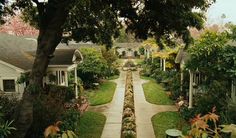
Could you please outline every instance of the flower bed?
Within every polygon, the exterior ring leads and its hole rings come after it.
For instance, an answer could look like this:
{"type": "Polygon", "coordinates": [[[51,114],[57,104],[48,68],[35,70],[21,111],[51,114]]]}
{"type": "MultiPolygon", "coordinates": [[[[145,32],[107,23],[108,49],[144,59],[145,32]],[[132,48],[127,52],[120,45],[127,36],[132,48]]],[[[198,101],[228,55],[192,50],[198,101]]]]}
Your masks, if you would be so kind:
{"type": "Polygon", "coordinates": [[[130,70],[135,71],[137,70],[137,68],[133,61],[131,60],[129,60],[125,62],[122,68],[124,71],[130,70]]]}
{"type": "Polygon", "coordinates": [[[122,126],[121,138],[136,138],[136,128],[135,117],[134,102],[133,85],[132,76],[132,72],[130,71],[127,72],[126,82],[125,97],[124,102],[122,126]]]}

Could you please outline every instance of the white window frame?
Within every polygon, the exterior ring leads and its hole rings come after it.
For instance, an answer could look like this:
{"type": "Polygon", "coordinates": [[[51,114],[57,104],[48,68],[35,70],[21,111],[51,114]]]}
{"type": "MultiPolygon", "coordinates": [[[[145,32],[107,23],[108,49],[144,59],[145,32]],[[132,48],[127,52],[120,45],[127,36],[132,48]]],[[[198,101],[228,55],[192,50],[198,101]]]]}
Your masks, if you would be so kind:
{"type": "Polygon", "coordinates": [[[17,86],[16,81],[17,83],[17,77],[1,77],[1,81],[0,79],[1,83],[1,89],[4,93],[8,94],[17,93],[18,91],[17,90],[17,86]],[[15,84],[15,91],[9,92],[5,92],[4,89],[3,81],[6,80],[14,80],[15,84]]]}

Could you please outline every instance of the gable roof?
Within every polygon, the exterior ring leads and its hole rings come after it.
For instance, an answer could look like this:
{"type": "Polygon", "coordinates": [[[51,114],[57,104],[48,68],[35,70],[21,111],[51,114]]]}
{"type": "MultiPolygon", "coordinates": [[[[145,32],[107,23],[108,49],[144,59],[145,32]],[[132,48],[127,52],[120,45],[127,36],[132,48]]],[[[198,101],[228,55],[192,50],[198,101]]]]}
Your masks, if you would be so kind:
{"type": "MultiPolygon", "coordinates": [[[[37,48],[37,42],[35,38],[30,38],[22,37],[6,34],[0,33],[0,60],[16,67],[24,70],[27,71],[31,69],[33,65],[35,54],[35,52],[37,48]]],[[[87,43],[73,43],[68,46],[65,44],[60,44],[57,48],[54,53],[54,56],[50,61],[49,65],[70,65],[74,63],[72,61],[75,50],[84,47],[93,47],[99,49],[101,47],[95,44],[87,43]]],[[[139,47],[142,43],[114,43],[114,47],[135,48],[139,47]]]]}
{"type": "MultiPolygon", "coordinates": [[[[59,48],[61,49],[56,49],[53,55],[54,55],[51,59],[49,65],[72,65],[73,63],[72,61],[74,53],[77,50],[73,48],[59,48]]],[[[35,57],[36,53],[35,55],[35,51],[26,52],[29,54],[33,57],[35,57]]]]}
{"type": "MultiPolygon", "coordinates": [[[[37,48],[37,44],[34,38],[28,38],[15,36],[7,34],[4,34],[0,33],[0,60],[26,71],[30,70],[32,68],[34,60],[36,48],[37,48]]],[[[58,48],[54,51],[54,56],[50,61],[49,65],[69,65],[73,64],[72,61],[73,56],[76,49],[71,47],[64,44],[59,44],[58,48]]]]}
{"type": "Polygon", "coordinates": [[[31,68],[33,64],[33,58],[24,51],[31,50],[35,50],[36,48],[36,43],[33,41],[26,40],[24,37],[19,37],[11,35],[5,34],[1,34],[0,32],[0,60],[22,69],[25,70],[31,69],[31,68]]]}

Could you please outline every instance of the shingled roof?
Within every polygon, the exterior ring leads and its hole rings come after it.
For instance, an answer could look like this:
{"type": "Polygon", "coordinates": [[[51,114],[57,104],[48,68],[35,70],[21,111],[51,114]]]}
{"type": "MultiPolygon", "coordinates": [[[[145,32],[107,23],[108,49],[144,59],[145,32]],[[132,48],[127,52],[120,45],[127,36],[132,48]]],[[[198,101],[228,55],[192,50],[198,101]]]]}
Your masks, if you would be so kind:
{"type": "MultiPolygon", "coordinates": [[[[32,67],[35,55],[35,53],[37,46],[37,42],[35,38],[30,38],[22,37],[6,34],[0,33],[0,60],[10,64],[26,71],[30,70],[32,67]]],[[[49,65],[69,65],[73,64],[72,61],[73,55],[76,49],[79,49],[83,47],[93,47],[99,49],[101,48],[98,45],[94,44],[86,43],[82,43],[76,44],[78,43],[73,43],[68,46],[65,44],[59,44],[59,45],[54,53],[54,57],[50,61],[49,65]]],[[[114,47],[118,47],[133,48],[140,46],[140,43],[116,43],[115,42],[114,47]]]]}
{"type": "MultiPolygon", "coordinates": [[[[56,49],[56,52],[55,50],[53,58],[51,58],[49,65],[71,65],[73,64],[72,60],[74,53],[76,49],[72,48],[58,48],[60,49],[56,49]]],[[[32,56],[35,57],[35,51],[30,51],[32,52],[26,52],[28,53],[32,56]]]]}
{"type": "Polygon", "coordinates": [[[33,57],[24,52],[29,50],[34,51],[35,51],[36,47],[36,42],[35,42],[31,40],[27,40],[23,37],[19,37],[11,35],[5,34],[0,34],[0,60],[15,66],[24,70],[28,70],[31,69],[33,62],[33,57]]]}
{"type": "MultiPolygon", "coordinates": [[[[0,32],[0,60],[22,69],[26,71],[31,69],[32,67],[35,55],[36,47],[37,49],[36,41],[33,40],[35,39],[30,39],[28,38],[15,36],[6,34],[1,34],[0,32]]],[[[59,45],[55,52],[54,51],[54,56],[51,60],[49,64],[50,65],[69,65],[73,64],[72,61],[73,55],[76,49],[77,48],[72,48],[63,44],[59,44],[59,45]]]]}

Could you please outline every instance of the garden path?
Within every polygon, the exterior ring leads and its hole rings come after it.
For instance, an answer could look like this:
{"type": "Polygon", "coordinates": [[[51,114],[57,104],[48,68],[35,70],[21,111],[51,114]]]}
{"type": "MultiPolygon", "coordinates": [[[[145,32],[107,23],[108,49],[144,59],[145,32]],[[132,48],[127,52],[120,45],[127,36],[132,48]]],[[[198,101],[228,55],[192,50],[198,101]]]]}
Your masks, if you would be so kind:
{"type": "Polygon", "coordinates": [[[103,131],[101,138],[120,138],[121,136],[121,128],[122,120],[123,108],[124,98],[125,86],[126,72],[122,71],[120,71],[120,75],[118,79],[114,80],[117,84],[113,99],[110,103],[104,105],[94,106],[90,106],[88,110],[92,111],[99,112],[103,113],[107,118],[103,131]]]}
{"type": "MultiPolygon", "coordinates": [[[[138,71],[133,72],[134,95],[135,106],[135,110],[137,129],[137,138],[155,138],[155,136],[151,120],[151,117],[156,114],[161,112],[170,111],[177,111],[176,107],[172,105],[156,105],[149,103],[145,100],[145,98],[142,86],[143,83],[147,82],[147,80],[142,80],[139,75],[139,71],[138,71]]],[[[103,131],[101,138],[120,138],[121,134],[122,117],[123,109],[124,98],[125,86],[126,73],[125,71],[121,71],[120,75],[118,79],[114,80],[117,84],[117,86],[113,99],[110,103],[104,105],[94,106],[90,106],[88,110],[103,113],[107,118],[103,131]]]]}
{"type": "Polygon", "coordinates": [[[151,120],[152,116],[156,114],[161,112],[172,111],[177,111],[176,107],[173,105],[157,105],[149,103],[146,101],[144,93],[142,86],[143,83],[147,82],[147,80],[144,80],[140,79],[139,72],[140,71],[135,71],[134,73],[133,71],[133,76],[134,92],[135,110],[136,120],[137,128],[136,126],[137,132],[137,138],[155,138],[155,136],[151,120]]]}

